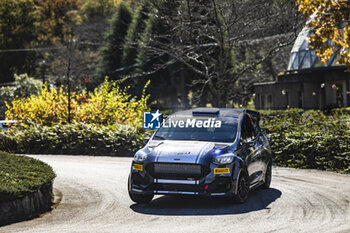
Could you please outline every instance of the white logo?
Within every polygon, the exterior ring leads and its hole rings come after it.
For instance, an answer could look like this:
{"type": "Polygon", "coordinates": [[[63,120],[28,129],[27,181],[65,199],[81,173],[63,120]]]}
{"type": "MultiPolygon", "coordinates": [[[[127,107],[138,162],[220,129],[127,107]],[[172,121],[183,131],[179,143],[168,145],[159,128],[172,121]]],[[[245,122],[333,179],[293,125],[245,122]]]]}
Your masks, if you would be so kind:
{"type": "Polygon", "coordinates": [[[170,128],[172,127],[177,128],[175,127],[184,128],[220,128],[222,123],[220,120],[215,120],[217,119],[210,118],[206,120],[199,120],[194,118],[190,118],[185,121],[186,120],[172,120],[170,119],[166,121],[164,119],[162,126],[165,128],[170,128]]]}
{"type": "Polygon", "coordinates": [[[160,128],[161,122],[161,114],[158,109],[156,112],[144,112],[143,117],[144,118],[143,127],[147,129],[153,129],[160,128]]]}
{"type": "Polygon", "coordinates": [[[152,122],[155,120],[159,121],[159,117],[163,114],[159,113],[159,111],[158,109],[155,113],[151,113],[152,117],[153,117],[151,121],[152,122]]]}

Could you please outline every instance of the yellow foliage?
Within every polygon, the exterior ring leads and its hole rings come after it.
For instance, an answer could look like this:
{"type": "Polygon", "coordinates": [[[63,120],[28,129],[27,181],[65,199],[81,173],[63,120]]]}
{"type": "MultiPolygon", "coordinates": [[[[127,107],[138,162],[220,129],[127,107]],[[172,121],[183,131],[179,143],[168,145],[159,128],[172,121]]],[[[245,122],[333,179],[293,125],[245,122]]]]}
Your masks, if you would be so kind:
{"type": "Polygon", "coordinates": [[[67,36],[72,34],[74,26],[79,20],[78,10],[82,0],[49,0],[51,1],[43,0],[35,0],[35,9],[34,13],[37,19],[35,23],[39,41],[48,43],[51,42],[55,43],[60,42],[67,36]]]}
{"type": "Polygon", "coordinates": [[[339,63],[350,67],[350,52],[349,48],[350,44],[349,36],[350,30],[350,23],[349,19],[350,13],[350,5],[348,0],[340,0],[336,1],[332,0],[298,0],[297,2],[300,12],[311,18],[307,26],[311,29],[310,40],[310,44],[316,51],[322,62],[327,62],[334,53],[340,55],[339,63]]]}
{"type": "MultiPolygon", "coordinates": [[[[145,88],[143,91],[142,97],[139,99],[128,94],[129,87],[122,89],[114,83],[110,83],[106,80],[101,86],[93,91],[88,93],[84,91],[79,93],[71,92],[71,120],[77,122],[92,123],[110,125],[117,123],[137,125],[141,124],[143,112],[149,110],[147,103],[149,96],[145,94],[145,88]]],[[[34,123],[38,124],[51,126],[56,123],[66,123],[68,120],[68,93],[61,89],[49,88],[43,86],[38,95],[31,95],[30,97],[17,99],[11,102],[11,104],[6,103],[8,109],[6,113],[6,119],[17,120],[21,125],[25,127],[34,123]]],[[[149,81],[145,87],[149,85],[149,81]]]]}

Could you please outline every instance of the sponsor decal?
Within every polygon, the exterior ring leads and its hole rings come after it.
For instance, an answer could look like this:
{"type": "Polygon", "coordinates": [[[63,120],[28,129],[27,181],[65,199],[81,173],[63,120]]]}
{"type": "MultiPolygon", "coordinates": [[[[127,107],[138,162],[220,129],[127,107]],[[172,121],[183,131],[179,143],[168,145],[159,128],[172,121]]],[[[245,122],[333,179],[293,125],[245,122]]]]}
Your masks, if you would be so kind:
{"type": "Polygon", "coordinates": [[[143,171],[143,165],[138,164],[134,164],[133,167],[134,170],[143,171]]]}
{"type": "Polygon", "coordinates": [[[228,168],[214,168],[214,174],[229,174],[230,173],[230,169],[228,168]]]}

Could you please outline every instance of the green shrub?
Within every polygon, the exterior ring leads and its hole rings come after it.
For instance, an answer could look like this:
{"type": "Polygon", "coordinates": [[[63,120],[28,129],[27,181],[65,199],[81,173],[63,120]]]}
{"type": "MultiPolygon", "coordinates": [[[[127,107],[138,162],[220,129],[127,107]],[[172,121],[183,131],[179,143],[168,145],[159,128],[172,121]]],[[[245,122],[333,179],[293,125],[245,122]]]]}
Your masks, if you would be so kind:
{"type": "Polygon", "coordinates": [[[0,202],[10,200],[17,198],[22,197],[30,193],[35,192],[40,188],[45,185],[51,185],[55,177],[55,174],[50,166],[36,159],[24,156],[19,156],[2,152],[0,150],[0,202]]]}
{"type": "Polygon", "coordinates": [[[311,110],[289,109],[291,110],[269,111],[261,111],[261,125],[263,129],[267,134],[270,139],[271,147],[275,154],[274,160],[275,164],[283,166],[306,168],[312,168],[326,170],[331,170],[345,172],[350,172],[350,122],[349,109],[343,109],[333,110],[330,115],[325,115],[322,111],[316,110],[311,110]]]}
{"type": "Polygon", "coordinates": [[[15,128],[9,131],[0,131],[0,150],[5,150],[14,153],[26,153],[65,154],[101,155],[116,156],[129,156],[142,147],[145,131],[143,128],[127,125],[117,124],[106,126],[95,124],[75,123],[65,125],[59,124],[52,126],[33,125],[22,130],[15,128]]]}

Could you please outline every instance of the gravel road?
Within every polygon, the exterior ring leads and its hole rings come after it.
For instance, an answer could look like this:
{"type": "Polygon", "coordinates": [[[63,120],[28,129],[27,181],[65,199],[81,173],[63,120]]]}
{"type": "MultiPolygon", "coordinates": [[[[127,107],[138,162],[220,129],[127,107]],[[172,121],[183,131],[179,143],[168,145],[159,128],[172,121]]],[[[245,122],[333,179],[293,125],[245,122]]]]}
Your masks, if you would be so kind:
{"type": "Polygon", "coordinates": [[[57,175],[54,185],[55,190],[62,193],[62,201],[54,210],[37,219],[14,224],[0,228],[0,232],[8,233],[31,232],[57,232],[61,233],[72,232],[183,232],[325,232],[350,232],[350,175],[344,175],[311,170],[304,170],[275,167],[273,171],[273,178],[270,190],[258,190],[251,193],[247,203],[240,205],[229,204],[223,199],[218,198],[212,199],[193,197],[156,196],[150,205],[136,205],[129,199],[127,191],[127,179],[130,166],[131,158],[38,155],[33,157],[48,163],[53,167],[57,175]]]}

